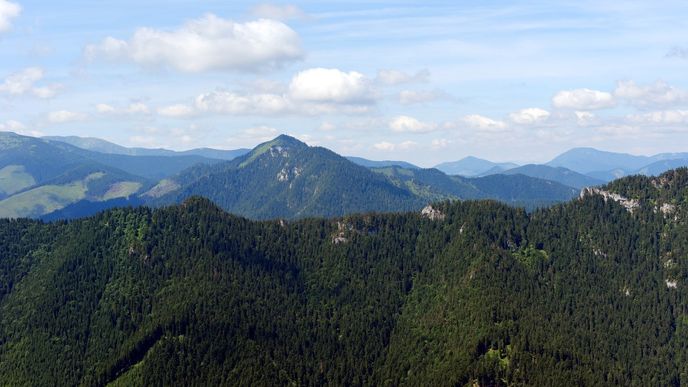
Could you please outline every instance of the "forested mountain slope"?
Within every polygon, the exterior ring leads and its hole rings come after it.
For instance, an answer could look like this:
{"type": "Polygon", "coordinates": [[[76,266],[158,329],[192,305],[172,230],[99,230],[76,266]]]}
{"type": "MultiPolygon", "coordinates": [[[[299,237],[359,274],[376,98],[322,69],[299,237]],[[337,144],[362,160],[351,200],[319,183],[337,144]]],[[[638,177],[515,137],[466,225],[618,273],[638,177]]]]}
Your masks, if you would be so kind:
{"type": "Polygon", "coordinates": [[[161,182],[142,197],[151,205],[179,203],[191,196],[205,196],[227,211],[254,219],[272,219],[279,218],[296,219],[312,216],[340,216],[353,213],[371,211],[386,212],[418,210],[431,201],[443,199],[494,199],[531,208],[568,200],[578,194],[578,190],[553,182],[521,175],[509,176],[498,175],[472,179],[447,175],[435,169],[406,168],[399,166],[370,169],[359,165],[325,148],[308,146],[294,138],[284,135],[260,145],[247,154],[234,160],[213,166],[199,165],[161,182]]]}
{"type": "Polygon", "coordinates": [[[439,203],[421,213],[376,215],[366,214],[333,219],[308,219],[295,222],[254,222],[225,213],[205,199],[191,198],[181,205],[158,209],[116,209],[77,222],[45,224],[26,220],[0,220],[0,385],[294,385],[507,385],[676,385],[688,383],[688,286],[688,169],[679,169],[656,178],[636,177],[620,180],[604,188],[587,190],[580,199],[530,214],[491,201],[439,203]]]}

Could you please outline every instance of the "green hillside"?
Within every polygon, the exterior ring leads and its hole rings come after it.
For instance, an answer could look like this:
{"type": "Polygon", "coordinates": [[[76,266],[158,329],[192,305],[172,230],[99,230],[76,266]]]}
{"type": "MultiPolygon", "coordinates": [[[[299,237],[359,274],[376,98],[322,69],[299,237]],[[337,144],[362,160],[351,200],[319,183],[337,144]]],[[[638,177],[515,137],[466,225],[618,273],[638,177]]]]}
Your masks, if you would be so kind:
{"type": "Polygon", "coordinates": [[[531,214],[491,201],[440,203],[420,214],[364,214],[326,220],[254,222],[225,213],[205,199],[191,198],[181,205],[152,210],[144,208],[111,210],[86,220],[51,224],[22,220],[0,220],[0,244],[5,247],[0,264],[0,383],[6,385],[381,385],[679,385],[688,383],[688,288],[685,281],[688,276],[688,169],[679,169],[656,178],[636,177],[618,181],[600,190],[589,190],[579,199],[531,214]]]}
{"type": "Polygon", "coordinates": [[[249,153],[232,161],[211,166],[201,165],[191,168],[170,179],[165,179],[144,195],[149,204],[155,205],[179,203],[190,196],[202,196],[208,198],[226,211],[255,219],[269,219],[280,218],[295,219],[313,216],[336,216],[367,211],[390,212],[418,210],[430,202],[445,199],[494,199],[532,209],[541,206],[568,200],[577,195],[578,190],[554,182],[523,176],[493,176],[472,179],[447,175],[435,169],[404,168],[399,166],[369,169],[358,165],[324,148],[309,146],[289,136],[281,136],[272,141],[261,144],[249,153]]]}

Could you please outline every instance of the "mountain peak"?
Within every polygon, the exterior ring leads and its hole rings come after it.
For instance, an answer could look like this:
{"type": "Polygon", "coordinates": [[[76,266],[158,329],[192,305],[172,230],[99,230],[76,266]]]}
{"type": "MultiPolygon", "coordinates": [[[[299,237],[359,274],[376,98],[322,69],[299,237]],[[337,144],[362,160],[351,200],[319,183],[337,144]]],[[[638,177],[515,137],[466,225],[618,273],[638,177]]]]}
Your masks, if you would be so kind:
{"type": "Polygon", "coordinates": [[[293,137],[283,134],[282,134],[272,140],[258,145],[245,156],[244,161],[241,162],[240,167],[245,167],[264,154],[269,153],[274,157],[278,156],[285,157],[289,157],[290,151],[307,149],[308,145],[293,137]]]}
{"type": "Polygon", "coordinates": [[[296,138],[285,134],[282,134],[267,143],[272,145],[291,146],[306,147],[309,146],[296,138]]]}

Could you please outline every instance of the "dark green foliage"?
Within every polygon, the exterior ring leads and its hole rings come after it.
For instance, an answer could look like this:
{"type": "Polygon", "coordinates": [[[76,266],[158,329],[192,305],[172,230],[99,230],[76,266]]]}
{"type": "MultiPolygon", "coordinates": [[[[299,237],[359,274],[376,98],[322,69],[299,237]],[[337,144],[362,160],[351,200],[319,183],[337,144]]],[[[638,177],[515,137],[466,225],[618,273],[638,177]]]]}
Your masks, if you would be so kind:
{"type": "Polygon", "coordinates": [[[635,177],[616,182],[604,189],[641,201],[632,213],[614,201],[597,194],[530,214],[492,201],[442,202],[433,206],[445,219],[432,221],[417,214],[366,214],[334,219],[305,219],[291,223],[250,221],[227,214],[207,200],[194,197],[177,206],[158,209],[114,209],[85,220],[47,224],[31,221],[0,221],[0,384],[7,385],[420,385],[678,385],[688,383],[688,285],[688,169],[680,169],[655,178],[635,177]]]}

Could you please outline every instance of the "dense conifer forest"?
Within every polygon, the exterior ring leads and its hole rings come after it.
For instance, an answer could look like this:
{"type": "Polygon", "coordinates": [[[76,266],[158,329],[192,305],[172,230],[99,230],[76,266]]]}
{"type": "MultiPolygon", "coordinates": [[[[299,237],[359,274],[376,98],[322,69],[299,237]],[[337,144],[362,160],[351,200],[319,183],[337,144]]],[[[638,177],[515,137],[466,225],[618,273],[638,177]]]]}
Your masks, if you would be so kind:
{"type": "Polygon", "coordinates": [[[655,177],[628,177],[567,203],[529,213],[493,201],[439,202],[424,212],[354,215],[331,219],[251,221],[225,213],[208,200],[193,196],[180,205],[161,208],[112,209],[87,219],[49,223],[30,220],[1,220],[0,229],[0,385],[39,385],[129,386],[136,385],[678,385],[688,383],[688,169],[680,169],[655,177]]]}

